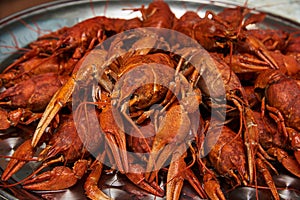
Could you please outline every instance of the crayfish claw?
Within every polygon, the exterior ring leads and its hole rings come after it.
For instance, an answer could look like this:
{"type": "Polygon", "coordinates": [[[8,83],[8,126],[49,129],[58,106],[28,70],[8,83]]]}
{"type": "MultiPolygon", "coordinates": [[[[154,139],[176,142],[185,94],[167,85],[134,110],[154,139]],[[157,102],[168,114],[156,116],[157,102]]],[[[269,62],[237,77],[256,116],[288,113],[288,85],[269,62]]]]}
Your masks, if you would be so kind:
{"type": "Polygon", "coordinates": [[[184,176],[185,180],[189,180],[188,181],[190,184],[195,190],[199,195],[200,197],[204,199],[207,198],[206,194],[201,184],[196,176],[193,171],[189,168],[185,171],[184,176]]]}
{"type": "Polygon", "coordinates": [[[284,167],[285,168],[290,172],[295,175],[295,176],[300,177],[300,164],[292,157],[288,155],[288,153],[281,149],[279,148],[273,147],[267,150],[268,154],[269,154],[277,158],[277,159],[284,167]]]}
{"type": "Polygon", "coordinates": [[[84,185],[84,189],[87,196],[92,199],[111,200],[113,199],[109,197],[99,189],[98,184],[102,171],[103,165],[100,161],[96,160],[92,165],[92,171],[89,175],[84,185]]]}
{"type": "Polygon", "coordinates": [[[127,152],[125,151],[126,145],[125,138],[121,137],[115,137],[111,134],[110,133],[106,133],[105,137],[111,150],[115,160],[116,164],[117,167],[120,172],[123,173],[128,171],[127,158],[127,152]]]}
{"type": "Polygon", "coordinates": [[[180,198],[180,194],[183,186],[184,180],[187,180],[199,195],[202,198],[206,198],[206,195],[198,179],[194,173],[186,164],[184,159],[187,156],[185,144],[181,144],[178,148],[173,154],[172,156],[172,160],[168,171],[167,180],[167,185],[166,198],[169,199],[173,199],[175,200],[180,198]]]}
{"type": "Polygon", "coordinates": [[[224,200],[226,199],[221,189],[220,185],[215,176],[208,172],[205,172],[203,179],[204,183],[204,189],[206,193],[210,199],[217,199],[224,200]]]}
{"type": "Polygon", "coordinates": [[[78,160],[74,165],[73,169],[68,168],[70,167],[60,166],[55,167],[50,171],[48,171],[36,176],[33,178],[23,182],[23,186],[25,189],[34,190],[41,190],[45,191],[54,190],[60,190],[68,188],[76,184],[79,179],[83,176],[87,169],[88,165],[88,161],[86,160],[78,160]]]}
{"type": "Polygon", "coordinates": [[[28,161],[26,160],[30,160],[32,157],[34,153],[33,149],[31,145],[31,140],[29,139],[24,142],[24,143],[20,145],[14,153],[13,156],[14,158],[11,159],[8,164],[6,168],[1,177],[1,178],[3,181],[7,181],[10,177],[23,167],[28,161]],[[21,159],[18,159],[19,158],[21,159]]]}
{"type": "Polygon", "coordinates": [[[34,148],[36,146],[47,127],[58,112],[67,102],[72,94],[73,91],[75,86],[75,82],[73,77],[71,77],[54,95],[46,108],[44,113],[33,135],[31,144],[34,148]]]}
{"type": "Polygon", "coordinates": [[[249,50],[250,51],[254,52],[256,55],[269,64],[272,69],[279,69],[278,65],[274,58],[271,55],[266,48],[263,43],[254,37],[247,35],[246,39],[247,45],[245,46],[248,46],[249,50]]]}
{"type": "Polygon", "coordinates": [[[52,171],[45,172],[27,181],[25,181],[23,186],[25,189],[34,190],[58,190],[67,188],[72,186],[77,182],[77,178],[74,175],[74,174],[70,168],[62,166],[57,166],[59,167],[55,167],[52,171]]]}
{"type": "Polygon", "coordinates": [[[145,174],[146,180],[150,181],[151,183],[156,178],[159,170],[165,163],[172,153],[176,148],[176,146],[170,144],[166,146],[159,152],[150,154],[149,156],[149,160],[147,164],[147,173],[145,174]]]}
{"type": "MultiPolygon", "coordinates": [[[[0,108],[0,119],[1,123],[0,126],[0,130],[4,130],[8,129],[11,125],[11,123],[8,115],[8,111],[4,110],[5,109],[0,108]]],[[[1,88],[1,84],[0,86],[1,88]]]]}
{"type": "Polygon", "coordinates": [[[275,200],[279,200],[280,198],[278,193],[277,190],[276,186],[270,173],[268,169],[267,168],[266,164],[259,158],[257,158],[256,161],[258,169],[262,174],[264,179],[265,179],[265,181],[269,187],[273,196],[275,200]]]}
{"type": "Polygon", "coordinates": [[[181,173],[180,175],[180,170],[185,169],[186,167],[185,161],[183,160],[185,156],[178,158],[177,152],[175,152],[172,157],[172,161],[169,168],[167,178],[167,185],[166,198],[169,199],[179,199],[182,187],[183,187],[183,183],[184,179],[182,175],[181,173]]]}
{"type": "Polygon", "coordinates": [[[282,165],[290,172],[296,176],[300,178],[300,165],[296,160],[289,156],[285,158],[282,161],[282,165]]]}
{"type": "MultiPolygon", "coordinates": [[[[117,123],[116,125],[116,120],[114,115],[110,106],[109,106],[105,108],[104,108],[100,114],[99,116],[100,120],[100,126],[102,130],[109,147],[111,150],[116,163],[116,165],[118,169],[121,173],[127,172],[128,170],[128,161],[126,149],[126,137],[124,132],[119,127],[117,123]]],[[[120,123],[121,119],[117,121],[120,123]]]]}
{"type": "Polygon", "coordinates": [[[134,169],[134,172],[132,172],[126,173],[127,178],[140,188],[156,196],[162,197],[164,196],[164,192],[160,187],[155,181],[149,182],[150,181],[146,181],[144,174],[141,172],[144,170],[140,165],[136,164],[131,164],[129,168],[134,169]]]}
{"type": "Polygon", "coordinates": [[[167,160],[177,148],[178,144],[182,144],[187,135],[189,131],[191,122],[188,115],[183,106],[179,105],[173,105],[166,113],[166,115],[159,128],[155,136],[147,165],[147,169],[146,178],[148,181],[152,181],[155,176],[156,170],[160,169],[167,160]]]}

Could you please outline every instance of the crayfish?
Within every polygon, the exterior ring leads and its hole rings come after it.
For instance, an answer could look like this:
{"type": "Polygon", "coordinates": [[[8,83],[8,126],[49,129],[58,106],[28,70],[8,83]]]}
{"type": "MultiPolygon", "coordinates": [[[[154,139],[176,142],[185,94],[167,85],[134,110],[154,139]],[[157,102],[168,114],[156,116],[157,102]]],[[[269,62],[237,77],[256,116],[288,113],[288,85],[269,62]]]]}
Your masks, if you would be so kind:
{"type": "Polygon", "coordinates": [[[113,199],[106,191],[105,175],[111,174],[129,180],[133,186],[128,191],[134,198],[141,199],[144,194],[175,200],[191,195],[185,192],[187,182],[192,193],[190,198],[227,199],[231,190],[240,187],[250,187],[257,192],[262,188],[275,199],[279,200],[279,186],[273,176],[283,173],[276,168],[281,164],[291,176],[300,177],[300,113],[299,108],[300,86],[299,35],[282,30],[261,30],[260,25],[267,15],[245,7],[226,8],[218,14],[208,9],[202,18],[194,11],[187,11],[181,16],[176,16],[165,1],[155,0],[148,7],[130,8],[135,13],[139,12],[142,16],[126,19],[97,16],[80,22],[71,27],[65,27],[40,37],[28,45],[28,51],[8,66],[0,75],[0,129],[6,138],[12,126],[21,130],[35,130],[28,134],[21,145],[10,155],[0,157],[10,159],[1,177],[4,187],[20,185],[25,189],[35,191],[64,190],[82,182],[86,196],[91,199],[113,199]],[[30,175],[15,183],[11,182],[15,174],[33,161],[36,167],[30,175]]]}

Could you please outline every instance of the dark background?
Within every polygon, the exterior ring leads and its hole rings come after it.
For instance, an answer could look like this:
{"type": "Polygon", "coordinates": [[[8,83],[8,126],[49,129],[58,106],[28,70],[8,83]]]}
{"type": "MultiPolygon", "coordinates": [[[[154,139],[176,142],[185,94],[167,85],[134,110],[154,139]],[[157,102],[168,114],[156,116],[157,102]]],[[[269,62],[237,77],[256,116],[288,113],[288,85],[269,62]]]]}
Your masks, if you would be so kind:
{"type": "Polygon", "coordinates": [[[28,8],[44,3],[53,1],[55,0],[0,0],[0,19],[1,19],[8,16],[12,14],[28,8]]]}

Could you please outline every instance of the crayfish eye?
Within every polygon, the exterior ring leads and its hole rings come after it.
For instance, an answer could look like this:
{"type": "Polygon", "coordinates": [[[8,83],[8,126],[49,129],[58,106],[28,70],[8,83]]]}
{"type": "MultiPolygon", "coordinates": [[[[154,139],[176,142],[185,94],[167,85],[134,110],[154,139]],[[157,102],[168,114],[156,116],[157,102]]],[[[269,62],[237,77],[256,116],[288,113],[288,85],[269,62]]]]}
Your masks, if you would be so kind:
{"type": "Polygon", "coordinates": [[[114,35],[118,32],[115,31],[105,30],[105,34],[109,37],[113,36],[114,35]]]}
{"type": "Polygon", "coordinates": [[[263,88],[258,88],[258,87],[254,89],[254,90],[256,97],[260,100],[258,101],[262,101],[264,94],[265,89],[263,88]]]}
{"type": "Polygon", "coordinates": [[[215,38],[216,42],[221,43],[225,43],[226,42],[226,38],[222,37],[215,36],[215,38]]]}
{"type": "Polygon", "coordinates": [[[63,43],[63,44],[60,45],[60,48],[65,48],[67,45],[63,43]]]}

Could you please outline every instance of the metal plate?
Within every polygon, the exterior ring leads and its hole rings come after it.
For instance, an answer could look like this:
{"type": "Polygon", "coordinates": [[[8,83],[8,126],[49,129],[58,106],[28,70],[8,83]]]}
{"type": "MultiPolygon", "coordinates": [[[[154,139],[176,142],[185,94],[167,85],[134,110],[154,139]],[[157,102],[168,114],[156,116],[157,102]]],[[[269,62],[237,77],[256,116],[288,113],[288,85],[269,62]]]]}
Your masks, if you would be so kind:
{"type": "MultiPolygon", "coordinates": [[[[37,37],[50,31],[53,31],[65,26],[71,26],[88,18],[98,15],[104,15],[110,17],[127,18],[132,18],[136,16],[140,16],[138,12],[133,12],[129,10],[121,10],[124,8],[139,8],[143,4],[148,5],[151,1],[146,0],[141,2],[135,1],[124,1],[114,0],[106,1],[102,0],[98,1],[77,1],[64,0],[60,1],[55,1],[51,3],[41,5],[21,12],[9,17],[5,18],[0,21],[0,61],[1,63],[0,70],[3,70],[12,59],[16,57],[14,53],[17,49],[25,46],[31,42],[37,39],[37,37]]],[[[221,11],[225,7],[233,7],[239,4],[235,3],[230,3],[222,1],[195,0],[185,1],[173,1],[166,1],[178,18],[188,10],[197,11],[200,16],[204,16],[206,10],[211,10],[217,12],[221,11]]],[[[261,25],[266,27],[278,29],[291,30],[300,27],[298,23],[280,17],[272,14],[269,14],[263,24],[261,25]]]]}
{"type": "MultiPolygon", "coordinates": [[[[88,18],[98,15],[104,15],[108,17],[123,18],[132,18],[140,15],[139,12],[133,12],[129,10],[121,10],[124,8],[139,8],[143,4],[147,5],[151,1],[125,1],[113,0],[107,1],[103,0],[97,1],[75,1],[63,0],[41,5],[15,14],[0,21],[0,72],[19,55],[17,51],[42,35],[66,26],[71,26],[88,18]]],[[[238,4],[228,3],[224,3],[217,1],[202,0],[202,1],[191,0],[189,1],[167,1],[178,18],[188,10],[197,11],[200,16],[204,16],[206,10],[211,10],[217,12],[221,11],[225,7],[234,7],[238,4]]],[[[125,191],[129,189],[133,189],[133,186],[121,176],[114,174],[106,174],[104,179],[108,187],[102,190],[116,199],[131,199],[134,198],[125,191]]],[[[0,155],[11,155],[15,150],[33,130],[28,130],[28,133],[16,129],[4,132],[0,132],[0,155]]],[[[24,191],[17,187],[18,193],[14,193],[16,196],[21,194],[20,198],[25,196],[31,199],[35,197],[39,198],[42,196],[47,199],[86,199],[82,187],[82,183],[76,184],[76,186],[66,190],[49,193],[37,194],[31,196],[24,191]]],[[[265,21],[259,25],[262,28],[282,29],[292,31],[296,29],[300,29],[300,24],[280,17],[272,14],[268,14],[265,21]]],[[[12,177],[17,181],[30,174],[37,165],[31,162],[20,172],[12,177]]],[[[247,194],[250,200],[253,191],[249,189],[238,190],[230,196],[233,199],[245,198],[247,194]]],[[[198,199],[192,189],[187,186],[183,188],[182,199],[198,199]]],[[[300,190],[299,185],[299,180],[294,178],[285,176],[278,179],[278,184],[284,184],[292,180],[298,183],[296,189],[300,190]]],[[[9,199],[15,199],[9,194],[12,190],[0,189],[0,198],[9,199]]],[[[153,199],[153,196],[146,195],[135,187],[137,196],[141,195],[146,199],[153,199]]],[[[8,159],[0,158],[0,166],[2,169],[6,166],[8,159]]],[[[300,194],[292,194],[286,196],[298,198],[300,194]]],[[[285,192],[280,195],[284,199],[285,192]]]]}

